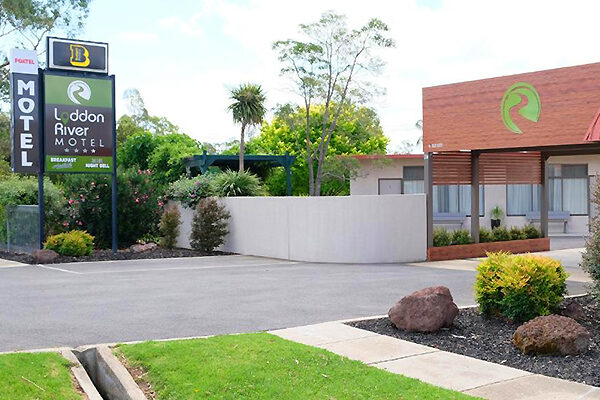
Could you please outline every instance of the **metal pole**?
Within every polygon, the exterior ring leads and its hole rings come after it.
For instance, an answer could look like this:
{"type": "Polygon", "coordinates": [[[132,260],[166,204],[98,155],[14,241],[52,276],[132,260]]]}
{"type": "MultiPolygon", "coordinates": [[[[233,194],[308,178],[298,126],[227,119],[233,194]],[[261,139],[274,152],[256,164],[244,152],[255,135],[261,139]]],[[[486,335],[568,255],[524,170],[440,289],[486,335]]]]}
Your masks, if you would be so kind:
{"type": "Polygon", "coordinates": [[[548,170],[548,155],[542,152],[542,172],[541,180],[540,213],[540,229],[543,237],[548,237],[548,219],[549,203],[548,170]]]}
{"type": "Polygon", "coordinates": [[[113,161],[112,176],[111,195],[112,211],[111,209],[112,225],[112,250],[113,254],[116,254],[118,250],[118,236],[117,213],[117,201],[118,197],[117,186],[117,161],[116,152],[117,148],[116,133],[116,124],[115,101],[115,76],[111,75],[112,85],[112,104],[113,110],[112,114],[113,118],[112,136],[113,148],[113,156],[112,154],[113,161]]]}
{"type": "Polygon", "coordinates": [[[426,199],[426,208],[427,240],[427,248],[433,247],[433,153],[425,153],[424,158],[424,179],[426,199]]]}
{"type": "Polygon", "coordinates": [[[480,212],[479,207],[479,152],[471,152],[471,235],[474,243],[479,243],[479,235],[480,225],[479,216],[480,212]]]}
{"type": "Polygon", "coordinates": [[[291,180],[291,167],[290,156],[288,151],[286,151],[285,155],[285,159],[286,179],[286,193],[287,197],[292,195],[291,180]]]}
{"type": "Polygon", "coordinates": [[[44,86],[45,78],[41,68],[38,71],[38,82],[39,86],[38,90],[39,98],[39,127],[40,125],[38,140],[39,151],[38,196],[38,208],[39,238],[39,248],[43,250],[43,246],[45,239],[45,218],[44,195],[44,182],[45,160],[44,137],[45,124],[44,121],[44,111],[45,105],[44,86]]]}

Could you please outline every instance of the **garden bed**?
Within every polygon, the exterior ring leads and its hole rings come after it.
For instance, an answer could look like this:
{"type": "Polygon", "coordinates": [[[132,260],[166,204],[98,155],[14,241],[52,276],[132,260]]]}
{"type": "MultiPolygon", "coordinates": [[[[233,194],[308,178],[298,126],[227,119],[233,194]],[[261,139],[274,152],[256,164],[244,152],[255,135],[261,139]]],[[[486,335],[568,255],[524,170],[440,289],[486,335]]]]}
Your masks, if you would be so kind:
{"type": "Polygon", "coordinates": [[[514,254],[519,253],[546,251],[550,250],[550,242],[549,238],[538,238],[536,239],[529,239],[502,241],[456,245],[433,247],[427,249],[427,259],[430,261],[439,261],[456,259],[483,257],[489,252],[507,251],[514,254]]]}
{"type": "MultiPolygon", "coordinates": [[[[210,252],[205,252],[188,249],[174,248],[176,249],[166,249],[160,247],[152,250],[136,253],[128,249],[120,250],[114,255],[111,250],[95,250],[93,254],[86,256],[77,257],[59,256],[53,263],[87,262],[92,261],[127,260],[144,259],[178,258],[223,255],[229,255],[234,253],[220,252],[221,251],[210,252]]],[[[0,251],[0,259],[5,259],[30,264],[36,264],[33,256],[29,254],[0,251]]]]}
{"type": "Polygon", "coordinates": [[[536,356],[524,355],[512,345],[512,336],[519,324],[511,323],[501,319],[483,317],[476,308],[462,309],[451,328],[432,333],[419,333],[402,331],[396,328],[388,318],[384,318],[347,323],[355,327],[444,350],[528,371],[534,373],[583,383],[600,387],[600,317],[600,304],[589,295],[565,301],[575,301],[583,306],[586,317],[581,323],[591,334],[590,345],[586,352],[577,356],[536,356]]]}

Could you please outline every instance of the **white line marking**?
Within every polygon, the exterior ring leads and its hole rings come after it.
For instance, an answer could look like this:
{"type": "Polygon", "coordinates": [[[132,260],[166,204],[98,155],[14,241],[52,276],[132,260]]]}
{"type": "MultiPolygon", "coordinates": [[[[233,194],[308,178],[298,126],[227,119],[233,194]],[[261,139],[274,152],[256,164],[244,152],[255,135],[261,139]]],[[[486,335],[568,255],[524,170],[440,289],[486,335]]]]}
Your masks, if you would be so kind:
{"type": "MultiPolygon", "coordinates": [[[[171,270],[191,270],[214,269],[232,268],[249,267],[263,267],[285,265],[293,265],[300,264],[297,262],[290,262],[288,263],[275,263],[253,264],[224,265],[220,266],[204,266],[182,267],[151,268],[139,269],[131,269],[109,270],[91,271],[78,274],[85,274],[83,275],[94,274],[119,273],[140,272],[168,271],[171,270]]],[[[67,272],[73,272],[72,270],[67,272]]]]}
{"type": "Polygon", "coordinates": [[[80,274],[78,275],[84,274],[79,272],[78,272],[60,268],[54,267],[46,266],[39,264],[35,265],[37,266],[46,269],[54,270],[67,273],[76,274],[80,274]]]}

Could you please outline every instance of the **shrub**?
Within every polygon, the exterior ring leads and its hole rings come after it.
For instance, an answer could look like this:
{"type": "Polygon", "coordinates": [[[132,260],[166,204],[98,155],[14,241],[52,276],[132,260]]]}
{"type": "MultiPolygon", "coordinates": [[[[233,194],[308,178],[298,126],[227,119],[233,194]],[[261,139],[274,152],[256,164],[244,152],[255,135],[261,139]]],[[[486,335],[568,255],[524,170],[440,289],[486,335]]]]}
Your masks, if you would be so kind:
{"type": "Polygon", "coordinates": [[[493,237],[494,241],[507,241],[511,240],[510,233],[506,227],[502,226],[493,229],[492,232],[493,237]]]}
{"type": "Polygon", "coordinates": [[[489,253],[487,258],[477,268],[478,272],[474,288],[476,300],[483,315],[502,315],[514,321],[525,321],[541,315],[547,315],[556,310],[566,292],[566,280],[567,276],[560,262],[551,258],[529,254],[523,255],[514,255],[505,252],[489,253]]]}
{"type": "Polygon", "coordinates": [[[52,250],[63,256],[82,256],[89,255],[93,252],[94,240],[93,236],[84,231],[73,230],[73,231],[62,233],[48,237],[44,245],[45,250],[46,249],[52,250]]]}
{"type": "Polygon", "coordinates": [[[165,207],[159,226],[159,229],[162,235],[160,243],[162,247],[172,249],[175,245],[179,234],[179,230],[181,222],[180,217],[180,213],[178,207],[174,205],[169,206],[165,207]]]}
{"type": "Polygon", "coordinates": [[[493,242],[494,240],[493,235],[491,231],[485,228],[480,228],[479,237],[479,239],[480,243],[493,242]]]}
{"type": "Polygon", "coordinates": [[[523,227],[522,226],[522,231],[527,239],[532,239],[539,238],[541,237],[541,233],[539,229],[538,229],[534,226],[530,224],[523,227]]]}
{"type": "MultiPolygon", "coordinates": [[[[120,169],[117,174],[118,192],[118,237],[119,247],[128,246],[135,243],[137,239],[148,234],[157,235],[162,207],[162,188],[151,181],[152,173],[148,170],[126,169],[120,169]]],[[[94,236],[98,247],[103,248],[110,247],[112,234],[111,223],[111,179],[109,175],[72,174],[65,177],[64,189],[68,199],[69,214],[71,218],[65,221],[70,228],[84,229],[94,236]]]]}
{"type": "MultiPolygon", "coordinates": [[[[593,282],[590,288],[592,293],[598,298],[600,299],[600,213],[591,219],[590,226],[590,235],[586,241],[586,250],[582,255],[581,268],[589,274],[593,282]]],[[[596,207],[600,207],[600,178],[598,178],[594,187],[594,191],[591,197],[591,201],[596,207]]]]}
{"type": "Polygon", "coordinates": [[[211,182],[212,178],[211,175],[201,175],[191,178],[184,177],[172,183],[167,191],[167,197],[172,200],[176,201],[189,208],[194,208],[200,199],[212,196],[213,195],[211,182]]]}
{"type": "Polygon", "coordinates": [[[452,239],[451,235],[445,228],[441,227],[440,228],[436,228],[434,231],[433,238],[433,243],[434,247],[437,247],[448,246],[452,244],[452,239]]]}
{"type": "Polygon", "coordinates": [[[518,240],[527,239],[527,235],[523,232],[523,230],[515,226],[511,227],[511,228],[509,232],[510,238],[510,240],[518,240]]]}
{"type": "Polygon", "coordinates": [[[264,188],[260,180],[257,176],[245,171],[242,172],[227,170],[216,175],[212,181],[213,193],[217,196],[222,197],[245,196],[261,196],[265,194],[264,188]]]}
{"type": "Polygon", "coordinates": [[[230,213],[226,211],[224,206],[218,203],[217,199],[213,197],[209,197],[201,200],[198,202],[192,223],[192,231],[190,235],[190,244],[193,249],[205,252],[211,252],[223,243],[224,239],[228,232],[227,226],[230,213]]]}
{"type": "Polygon", "coordinates": [[[451,234],[451,241],[453,245],[471,244],[473,241],[468,230],[464,229],[460,229],[453,231],[451,234]]]}

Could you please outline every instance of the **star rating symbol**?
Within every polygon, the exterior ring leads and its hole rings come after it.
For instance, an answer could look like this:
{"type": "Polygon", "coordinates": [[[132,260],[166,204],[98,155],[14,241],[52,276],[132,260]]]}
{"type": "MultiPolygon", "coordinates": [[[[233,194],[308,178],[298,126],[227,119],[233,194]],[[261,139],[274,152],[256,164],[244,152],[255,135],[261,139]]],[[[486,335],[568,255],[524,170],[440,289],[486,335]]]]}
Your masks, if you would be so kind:
{"type": "Polygon", "coordinates": [[[70,149],[66,148],[63,150],[67,153],[70,151],[68,150],[70,149]]]}
{"type": "Polygon", "coordinates": [[[76,153],[80,152],[79,151],[79,149],[75,148],[74,151],[76,153]]]}
{"type": "Polygon", "coordinates": [[[83,151],[83,153],[87,153],[88,151],[88,150],[84,148],[83,151]]]}
{"type": "Polygon", "coordinates": [[[94,149],[92,149],[91,152],[94,153],[97,151],[94,149]]]}

